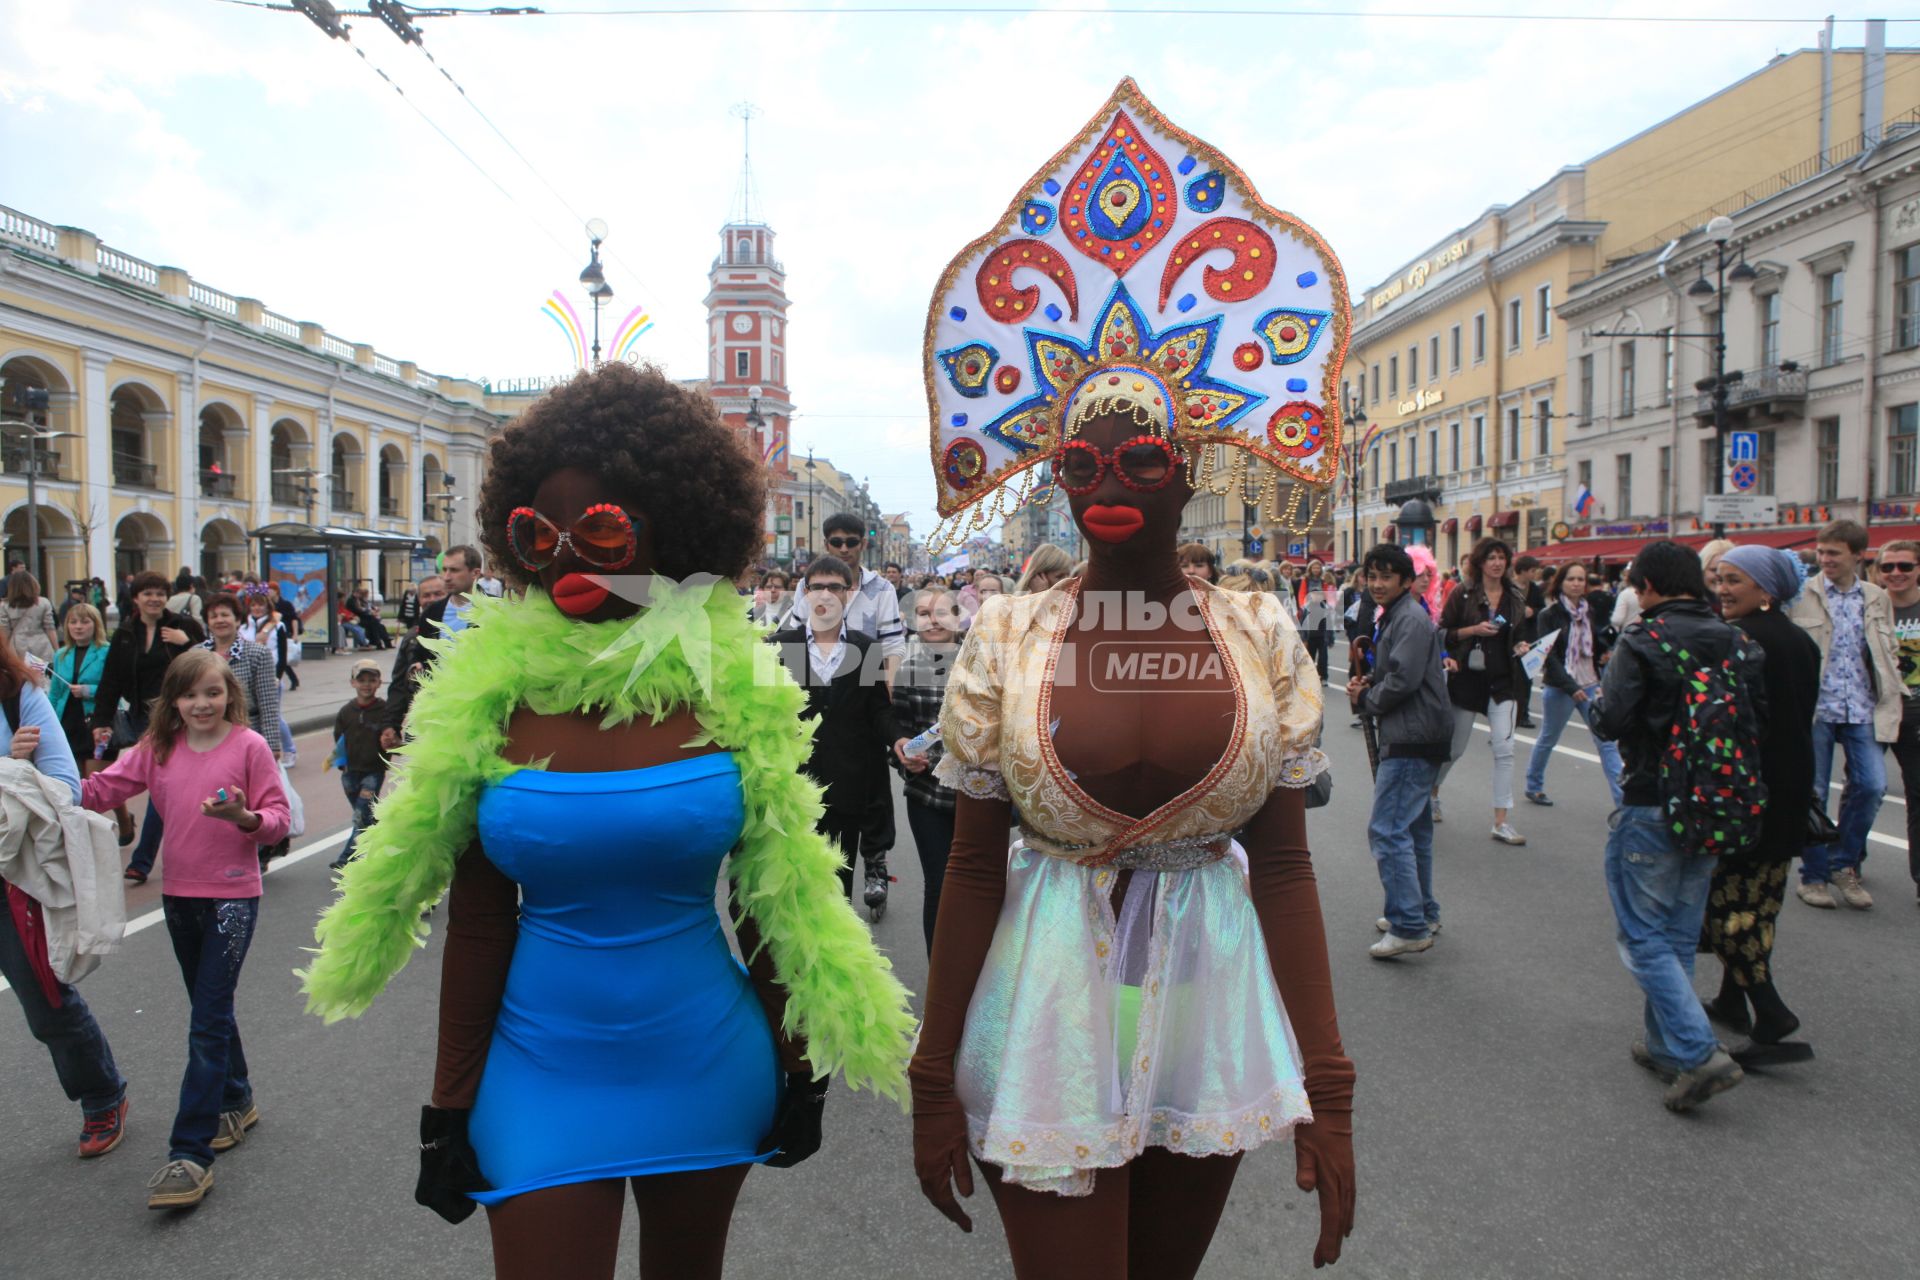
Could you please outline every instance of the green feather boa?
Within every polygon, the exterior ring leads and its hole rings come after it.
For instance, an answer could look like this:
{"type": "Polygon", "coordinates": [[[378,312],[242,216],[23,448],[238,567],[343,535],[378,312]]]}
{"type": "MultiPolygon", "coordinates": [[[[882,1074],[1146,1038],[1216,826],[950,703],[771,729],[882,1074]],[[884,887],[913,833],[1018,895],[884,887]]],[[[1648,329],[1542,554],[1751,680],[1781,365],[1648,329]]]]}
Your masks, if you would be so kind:
{"type": "Polygon", "coordinates": [[[842,1071],[848,1081],[900,1099],[914,1027],[907,994],[842,894],[837,874],[842,855],[817,830],[821,790],[803,774],[813,727],[801,718],[805,695],[784,672],[728,583],[675,591],[636,618],[587,625],[569,619],[538,592],[517,603],[475,598],[470,628],[445,645],[413,702],[399,783],[378,806],[379,822],[362,833],[336,902],[319,918],[317,957],[301,976],[309,1009],[330,1021],[362,1013],[426,939],[422,912],[443,897],[457,860],[476,836],[476,807],[483,788],[520,768],[501,757],[508,718],[522,704],[541,714],[601,710],[603,728],[692,707],[703,730],[689,745],[715,744],[736,754],[742,777],[747,823],[730,860],[737,906],[755,918],[787,993],[786,1030],[806,1037],[808,1055],[818,1075],[842,1071]]]}

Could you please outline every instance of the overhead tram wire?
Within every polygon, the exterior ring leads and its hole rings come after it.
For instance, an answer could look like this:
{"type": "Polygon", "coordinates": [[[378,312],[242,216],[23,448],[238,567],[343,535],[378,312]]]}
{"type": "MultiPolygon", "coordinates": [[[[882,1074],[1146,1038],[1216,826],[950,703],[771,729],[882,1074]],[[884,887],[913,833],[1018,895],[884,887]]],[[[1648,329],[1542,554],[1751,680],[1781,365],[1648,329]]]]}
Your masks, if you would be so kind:
{"type": "MultiPolygon", "coordinates": [[[[488,15],[507,11],[486,10],[472,11],[443,11],[414,9],[396,0],[370,0],[371,15],[379,20],[400,40],[415,47],[458,94],[462,100],[571,216],[584,229],[589,219],[582,214],[478,104],[463,86],[425,46],[423,35],[411,22],[412,18],[435,16],[436,12],[467,12],[488,15]]],[[[622,257],[603,246],[601,254],[621,266],[646,295],[659,296],[622,257]]]]}
{"type": "MultiPolygon", "coordinates": [[[[980,17],[1006,16],[1209,17],[1522,22],[1745,26],[1822,24],[1830,19],[1826,14],[1791,16],[1624,14],[1525,11],[1509,12],[1463,11],[1379,11],[1299,7],[1166,7],[1117,8],[1101,5],[1041,6],[884,5],[852,6],[817,5],[718,5],[605,9],[437,6],[408,10],[412,17],[557,17],[580,18],[620,17],[853,16],[904,17],[941,16],[980,17]]],[[[287,10],[293,6],[261,0],[216,0],[224,3],[264,9],[287,10]]],[[[1920,24],[1919,18],[1883,18],[1889,25],[1920,24]]],[[[1863,17],[1831,17],[1837,23],[1865,22],[1863,17]]],[[[377,16],[369,11],[342,11],[349,16],[377,16]]]]}

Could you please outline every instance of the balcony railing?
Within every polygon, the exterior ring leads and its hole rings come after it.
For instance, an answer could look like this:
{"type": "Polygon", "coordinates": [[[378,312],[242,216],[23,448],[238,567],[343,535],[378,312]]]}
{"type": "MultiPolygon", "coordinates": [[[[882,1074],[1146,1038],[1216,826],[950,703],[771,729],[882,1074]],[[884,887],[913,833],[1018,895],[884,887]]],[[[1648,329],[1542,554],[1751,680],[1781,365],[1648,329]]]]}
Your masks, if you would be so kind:
{"type": "Polygon", "coordinates": [[[202,497],[230,499],[236,495],[237,488],[235,475],[208,470],[202,470],[199,475],[202,497]]]}
{"type": "Polygon", "coordinates": [[[307,499],[298,481],[291,477],[272,477],[270,488],[271,501],[278,505],[297,506],[304,505],[307,499]]]}
{"type": "MultiPolygon", "coordinates": [[[[62,474],[62,455],[57,451],[42,448],[31,451],[31,465],[36,476],[56,480],[65,478],[62,474]]],[[[18,443],[7,445],[0,453],[0,464],[6,473],[24,475],[29,469],[29,448],[18,443]]]]}
{"type": "Polygon", "coordinates": [[[331,505],[335,511],[361,513],[362,507],[359,498],[344,485],[336,481],[331,488],[331,505]]]}
{"type": "Polygon", "coordinates": [[[1432,499],[1442,491],[1441,478],[1435,475],[1423,475],[1391,482],[1386,485],[1384,490],[1385,500],[1389,503],[1402,503],[1416,497],[1432,499]]]}
{"type": "Polygon", "coordinates": [[[136,456],[118,453],[112,455],[112,467],[114,483],[119,485],[152,489],[158,487],[157,481],[158,475],[157,465],[136,456]]]}
{"type": "Polygon", "coordinates": [[[399,498],[392,496],[382,496],[379,501],[379,514],[384,517],[399,517],[403,515],[402,504],[399,498]]]}
{"type": "MultiPolygon", "coordinates": [[[[1733,381],[1736,375],[1730,372],[1727,403],[1728,412],[1744,416],[1756,410],[1772,417],[1797,416],[1803,415],[1807,396],[1807,371],[1799,369],[1788,370],[1776,367],[1761,370],[1733,381]]],[[[1700,390],[1696,400],[1695,417],[1710,426],[1714,415],[1714,403],[1709,378],[1706,388],[1700,390]]]]}

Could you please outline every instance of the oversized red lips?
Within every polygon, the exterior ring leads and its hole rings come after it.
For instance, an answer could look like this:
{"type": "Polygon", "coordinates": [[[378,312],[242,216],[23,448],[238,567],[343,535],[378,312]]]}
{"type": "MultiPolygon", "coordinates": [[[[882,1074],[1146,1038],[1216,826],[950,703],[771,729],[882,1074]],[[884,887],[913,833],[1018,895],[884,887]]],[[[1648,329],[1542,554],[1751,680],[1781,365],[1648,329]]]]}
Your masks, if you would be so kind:
{"type": "Polygon", "coordinates": [[[1144,526],[1144,515],[1138,508],[1122,505],[1093,505],[1084,509],[1082,520],[1088,535],[1104,542],[1115,543],[1126,541],[1144,526]]]}
{"type": "Polygon", "coordinates": [[[565,575],[554,584],[551,597],[556,607],[570,615],[579,616],[590,613],[599,607],[610,595],[608,588],[590,576],[576,572],[565,575]]]}

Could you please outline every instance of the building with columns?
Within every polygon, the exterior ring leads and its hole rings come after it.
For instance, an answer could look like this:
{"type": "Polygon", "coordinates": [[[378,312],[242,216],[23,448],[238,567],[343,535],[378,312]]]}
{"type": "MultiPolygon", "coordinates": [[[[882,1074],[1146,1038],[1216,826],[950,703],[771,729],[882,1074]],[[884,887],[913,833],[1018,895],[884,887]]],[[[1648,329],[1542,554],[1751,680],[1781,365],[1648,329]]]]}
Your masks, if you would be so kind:
{"type": "MultiPolygon", "coordinates": [[[[98,576],[113,585],[125,573],[151,569],[170,576],[183,565],[210,578],[262,565],[251,531],[276,524],[331,526],[417,539],[426,554],[473,539],[471,502],[481,479],[485,444],[503,420],[479,384],[435,375],[305,322],[100,243],[95,235],[0,207],[0,422],[0,500],[7,560],[28,560],[29,518],[38,518],[39,562],[31,567],[51,597],[70,581],[98,576]],[[28,512],[29,477],[37,505],[28,512]]],[[[407,551],[342,550],[335,554],[332,578],[393,593],[412,573],[407,551]]]]}
{"type": "MultiPolygon", "coordinates": [[[[1542,554],[1586,524],[1574,506],[1587,471],[1605,503],[1606,469],[1568,465],[1575,450],[1591,465],[1595,397],[1585,373],[1624,356],[1611,346],[1589,344],[1584,330],[1617,317],[1595,289],[1618,289],[1672,246],[1689,247],[1685,263],[1698,259],[1698,229],[1715,215],[1747,208],[1822,175],[1836,175],[1886,135],[1920,118],[1920,50],[1885,48],[1885,23],[1868,23],[1862,46],[1806,48],[1783,54],[1747,76],[1458,227],[1441,230],[1356,302],[1354,334],[1344,377],[1349,439],[1371,438],[1352,488],[1343,476],[1330,524],[1336,558],[1344,562],[1382,538],[1427,540],[1443,567],[1453,565],[1482,534],[1497,533],[1520,549],[1542,554]],[[1400,518],[1416,498],[1433,524],[1400,528],[1400,518]]],[[[1648,339],[1635,345],[1642,394],[1680,376],[1655,339],[1656,329],[1696,330],[1699,308],[1665,319],[1644,314],[1648,339]]],[[[1654,445],[1635,456],[1634,508],[1645,515],[1652,495],[1698,484],[1694,458],[1670,459],[1664,481],[1654,445]]]]}

